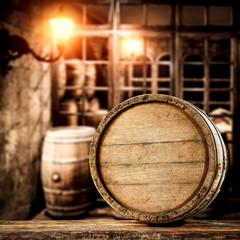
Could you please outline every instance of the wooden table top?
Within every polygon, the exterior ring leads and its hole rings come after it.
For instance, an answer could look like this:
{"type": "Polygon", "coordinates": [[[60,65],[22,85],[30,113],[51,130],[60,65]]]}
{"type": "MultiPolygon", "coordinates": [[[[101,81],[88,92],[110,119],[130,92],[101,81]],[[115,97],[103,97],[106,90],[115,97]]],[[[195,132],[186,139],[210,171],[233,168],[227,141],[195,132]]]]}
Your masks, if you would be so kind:
{"type": "Polygon", "coordinates": [[[132,220],[118,220],[114,217],[114,213],[109,206],[103,206],[93,210],[87,215],[77,220],[56,220],[47,215],[45,209],[29,221],[0,221],[0,239],[16,240],[23,239],[36,239],[47,240],[52,239],[56,240],[61,239],[67,240],[90,239],[144,239],[183,239],[187,240],[198,239],[240,239],[240,220],[188,220],[169,224],[151,225],[132,220]]]}

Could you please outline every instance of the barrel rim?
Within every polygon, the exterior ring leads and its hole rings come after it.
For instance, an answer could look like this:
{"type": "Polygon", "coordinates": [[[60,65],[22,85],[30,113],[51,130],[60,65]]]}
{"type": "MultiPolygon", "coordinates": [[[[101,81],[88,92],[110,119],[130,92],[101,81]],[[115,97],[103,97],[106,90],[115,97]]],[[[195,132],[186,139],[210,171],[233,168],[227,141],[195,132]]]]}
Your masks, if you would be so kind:
{"type": "MultiPolygon", "coordinates": [[[[89,159],[90,161],[90,170],[93,181],[97,189],[108,204],[118,212],[127,217],[130,218],[145,222],[156,223],[162,223],[180,220],[193,215],[202,209],[206,205],[205,196],[210,200],[216,195],[217,187],[221,184],[224,173],[226,170],[226,156],[222,156],[222,160],[217,158],[217,148],[215,138],[210,134],[211,130],[204,120],[203,115],[198,114],[191,104],[181,99],[169,95],[157,94],[144,94],[129,99],[121,103],[111,110],[99,125],[91,143],[89,159]],[[208,149],[211,147],[211,152],[208,153],[209,157],[209,166],[210,170],[204,180],[201,187],[195,197],[183,207],[170,213],[157,215],[157,216],[149,214],[142,214],[128,209],[116,201],[111,195],[105,186],[98,168],[98,150],[101,139],[104,132],[108,127],[113,119],[118,116],[119,113],[136,104],[148,103],[149,102],[158,102],[167,103],[180,109],[186,113],[198,123],[205,136],[208,149]]],[[[204,117],[207,117],[206,113],[204,117]]]]}
{"type": "MultiPolygon", "coordinates": [[[[214,183],[212,185],[210,190],[208,191],[213,191],[213,195],[208,196],[208,200],[204,199],[206,201],[203,201],[194,209],[196,213],[201,210],[207,207],[211,204],[218,194],[223,183],[225,179],[228,168],[228,159],[226,147],[220,132],[217,127],[214,123],[211,118],[210,118],[200,109],[196,106],[188,102],[186,103],[190,105],[190,106],[194,108],[198,111],[200,115],[205,116],[204,120],[208,122],[209,126],[211,125],[213,131],[218,137],[220,144],[222,151],[222,153],[218,153],[222,155],[222,162],[217,162],[217,167],[218,173],[220,172],[221,174],[216,174],[216,179],[214,183]]],[[[190,213],[187,215],[191,216],[195,213],[190,213]]],[[[216,137],[215,140],[217,140],[216,137]]]]}
{"type": "Polygon", "coordinates": [[[59,127],[53,127],[47,130],[45,138],[46,141],[53,142],[80,142],[91,141],[93,136],[95,132],[95,128],[90,126],[63,126],[59,127]]]}

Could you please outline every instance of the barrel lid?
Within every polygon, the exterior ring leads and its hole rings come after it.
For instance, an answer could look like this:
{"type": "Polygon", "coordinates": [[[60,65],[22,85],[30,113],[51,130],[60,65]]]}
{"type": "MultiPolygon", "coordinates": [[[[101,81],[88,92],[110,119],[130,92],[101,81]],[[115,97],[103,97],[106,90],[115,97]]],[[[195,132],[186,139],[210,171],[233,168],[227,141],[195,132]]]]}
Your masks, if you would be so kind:
{"type": "Polygon", "coordinates": [[[47,141],[60,142],[72,142],[87,141],[91,141],[92,138],[95,132],[95,128],[94,127],[86,126],[65,126],[61,127],[55,127],[51,128],[46,132],[46,136],[45,140],[47,141]]]}
{"type": "Polygon", "coordinates": [[[90,169],[93,180],[99,192],[108,204],[118,212],[126,217],[150,223],[165,223],[184,219],[195,214],[209,204],[219,191],[225,175],[227,163],[227,157],[224,144],[218,131],[207,115],[189,103],[178,98],[166,95],[150,94],[145,94],[126,100],[111,110],[98,127],[93,139],[90,150],[90,169]]]}

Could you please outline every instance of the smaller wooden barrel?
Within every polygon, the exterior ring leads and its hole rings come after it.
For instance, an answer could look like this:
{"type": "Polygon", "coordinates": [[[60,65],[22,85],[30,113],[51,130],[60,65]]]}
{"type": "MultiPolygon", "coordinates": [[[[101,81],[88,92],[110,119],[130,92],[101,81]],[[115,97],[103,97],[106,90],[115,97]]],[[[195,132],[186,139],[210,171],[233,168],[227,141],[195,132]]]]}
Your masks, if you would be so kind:
{"type": "Polygon", "coordinates": [[[86,95],[88,98],[92,98],[93,97],[95,93],[95,89],[94,89],[96,85],[96,66],[92,64],[88,64],[87,66],[86,64],[86,80],[85,85],[87,89],[86,90],[86,95]]]}
{"type": "Polygon", "coordinates": [[[107,114],[109,112],[105,109],[99,109],[99,110],[92,112],[87,113],[86,116],[86,124],[90,126],[94,126],[93,127],[97,128],[99,124],[104,118],[107,114]]]}
{"type": "Polygon", "coordinates": [[[92,112],[98,111],[100,108],[100,103],[98,98],[94,98],[90,100],[89,103],[89,111],[92,112]]]}
{"type": "Polygon", "coordinates": [[[59,118],[59,125],[64,126],[77,126],[78,124],[78,107],[77,102],[73,99],[64,99],[66,100],[62,100],[59,104],[60,117],[59,118]]]}
{"type": "Polygon", "coordinates": [[[58,65],[58,69],[57,67],[56,71],[58,82],[58,95],[59,99],[62,99],[64,97],[65,93],[65,88],[67,80],[66,71],[65,63],[63,59],[60,59],[58,65]]]}
{"type": "Polygon", "coordinates": [[[153,224],[182,220],[195,214],[211,203],[220,190],[225,176],[227,165],[227,158],[226,149],[220,133],[214,124],[205,113],[190,103],[175,97],[166,95],[148,94],[134,97],[121,103],[109,112],[99,125],[92,142],[90,152],[90,169],[96,188],[109,205],[118,212],[126,217],[153,224]]]}
{"type": "Polygon", "coordinates": [[[88,111],[89,111],[90,104],[88,100],[89,99],[85,99],[81,98],[77,103],[78,107],[78,111],[81,112],[84,110],[85,112],[88,111]]]}
{"type": "Polygon", "coordinates": [[[53,128],[47,131],[43,146],[41,166],[41,177],[47,210],[50,215],[57,217],[69,217],[81,215],[89,211],[95,202],[96,195],[95,188],[92,182],[89,169],[89,162],[88,158],[90,143],[96,128],[84,126],[80,126],[78,127],[59,127],[53,128]]]}
{"type": "Polygon", "coordinates": [[[71,98],[80,98],[82,95],[84,84],[84,74],[83,65],[81,61],[77,59],[73,59],[71,60],[67,60],[66,63],[67,82],[67,86],[73,87],[73,89],[67,89],[66,92],[66,96],[71,98]]]}

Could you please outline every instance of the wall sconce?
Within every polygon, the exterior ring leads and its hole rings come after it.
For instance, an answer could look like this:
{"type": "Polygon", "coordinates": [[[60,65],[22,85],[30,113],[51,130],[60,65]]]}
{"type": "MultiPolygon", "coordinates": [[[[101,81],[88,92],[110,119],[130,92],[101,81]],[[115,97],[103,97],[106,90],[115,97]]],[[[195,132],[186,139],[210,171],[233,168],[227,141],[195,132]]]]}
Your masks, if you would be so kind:
{"type": "Polygon", "coordinates": [[[71,34],[74,27],[74,23],[72,19],[61,17],[49,19],[49,22],[57,42],[58,51],[59,51],[58,55],[54,57],[42,57],[36,54],[29,46],[26,40],[19,36],[14,35],[10,36],[8,30],[4,29],[0,30],[0,39],[1,43],[0,50],[0,58],[1,70],[2,74],[6,74],[10,67],[8,65],[10,61],[20,57],[24,54],[31,53],[37,60],[47,62],[52,62],[57,60],[61,57],[63,50],[63,42],[69,38],[71,34]]]}

